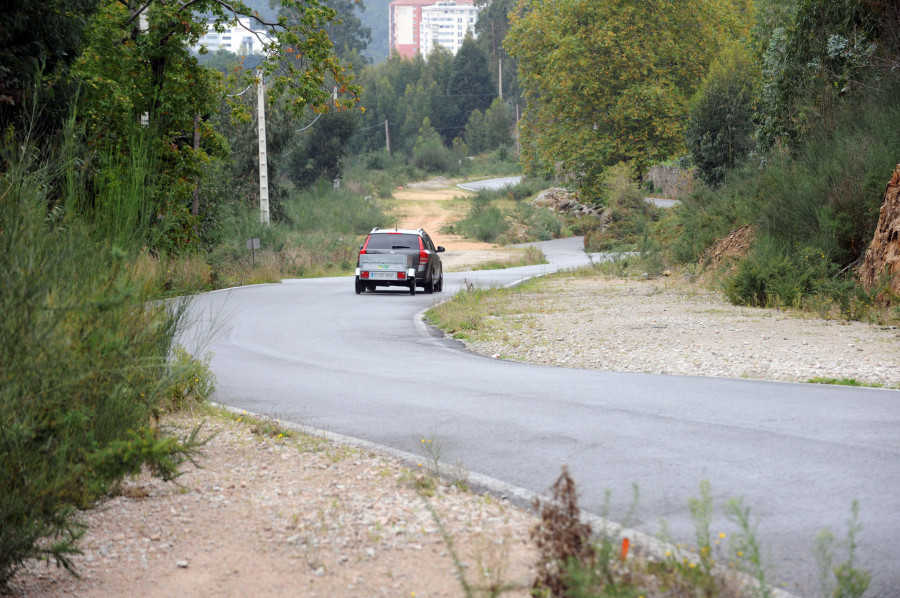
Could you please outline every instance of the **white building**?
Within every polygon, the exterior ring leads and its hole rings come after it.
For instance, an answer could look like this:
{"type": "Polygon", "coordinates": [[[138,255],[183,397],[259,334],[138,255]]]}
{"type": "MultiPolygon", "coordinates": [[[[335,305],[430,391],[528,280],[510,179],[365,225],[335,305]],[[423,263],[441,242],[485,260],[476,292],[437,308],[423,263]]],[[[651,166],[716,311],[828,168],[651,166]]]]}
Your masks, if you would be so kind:
{"type": "Polygon", "coordinates": [[[240,17],[237,22],[225,26],[225,29],[221,32],[216,31],[212,23],[208,24],[207,33],[202,36],[196,45],[191,49],[197,53],[202,45],[212,52],[222,49],[239,55],[264,54],[264,44],[272,42],[265,31],[252,29],[250,17],[240,17]]]}
{"type": "Polygon", "coordinates": [[[461,46],[468,32],[475,36],[475,25],[480,8],[471,4],[465,4],[452,1],[445,1],[429,6],[423,6],[421,10],[421,18],[419,42],[419,50],[423,56],[427,57],[436,46],[441,46],[449,50],[455,55],[461,46]]]}

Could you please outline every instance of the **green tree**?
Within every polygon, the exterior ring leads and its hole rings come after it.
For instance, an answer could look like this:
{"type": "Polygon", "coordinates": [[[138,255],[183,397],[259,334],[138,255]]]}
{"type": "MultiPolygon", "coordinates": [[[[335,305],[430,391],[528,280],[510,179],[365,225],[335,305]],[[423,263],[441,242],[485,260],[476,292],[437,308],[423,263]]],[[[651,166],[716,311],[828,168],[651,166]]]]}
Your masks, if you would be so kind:
{"type": "Polygon", "coordinates": [[[700,0],[645,2],[638,0],[612,0],[600,3],[589,0],[561,0],[551,3],[538,0],[519,0],[504,47],[519,60],[519,79],[527,104],[520,135],[530,138],[523,140],[523,159],[531,170],[536,167],[551,175],[559,163],[563,174],[573,177],[582,191],[597,194],[603,169],[615,163],[633,161],[640,175],[652,163],[683,152],[688,99],[695,93],[713,57],[727,40],[743,38],[747,33],[750,7],[746,0],[700,0]]]}
{"type": "Polygon", "coordinates": [[[499,97],[494,99],[490,106],[484,114],[484,123],[487,148],[492,150],[512,143],[511,131],[513,126],[513,114],[510,105],[499,97]]]}
{"type": "Polygon", "coordinates": [[[85,24],[96,10],[100,0],[50,0],[39,2],[28,0],[8,0],[0,13],[0,131],[12,124],[24,126],[23,117],[29,117],[33,107],[27,100],[28,90],[33,85],[39,86],[31,96],[41,98],[41,108],[36,120],[32,118],[27,125],[37,128],[41,134],[48,135],[59,129],[69,112],[69,103],[76,90],[76,86],[67,75],[72,62],[79,56],[85,24]],[[41,74],[40,81],[35,80],[41,74]]]}
{"type": "Polygon", "coordinates": [[[475,109],[483,111],[487,109],[496,94],[492,85],[487,59],[475,42],[470,34],[464,40],[453,61],[451,73],[446,89],[448,100],[446,104],[450,111],[447,121],[440,124],[444,138],[449,141],[461,134],[470,115],[475,109]]]}
{"type": "Polygon", "coordinates": [[[747,51],[741,45],[725,49],[712,65],[691,105],[686,133],[686,144],[701,177],[708,185],[722,184],[726,174],[745,158],[755,148],[754,130],[756,65],[747,51]]]}
{"type": "Polygon", "coordinates": [[[485,118],[481,111],[476,109],[470,115],[465,127],[464,136],[465,142],[469,150],[476,154],[486,151],[489,147],[486,133],[485,118]]]}
{"type": "MultiPolygon", "coordinates": [[[[102,0],[84,31],[85,45],[71,72],[81,85],[79,116],[92,146],[114,145],[127,138],[132,125],[143,119],[152,131],[150,153],[157,167],[152,210],[159,215],[156,238],[162,240],[161,249],[178,250],[196,244],[196,217],[191,206],[198,185],[209,170],[209,161],[225,156],[226,146],[210,124],[209,117],[217,112],[226,90],[221,74],[200,64],[189,50],[207,30],[207,22],[220,30],[238,15],[250,17],[260,29],[256,34],[266,41],[266,54],[256,69],[240,68],[231,70],[228,78],[234,91],[254,85],[260,73],[266,78],[268,99],[273,103],[282,100],[287,111],[299,115],[309,105],[327,112],[334,86],[338,88],[337,110],[353,105],[360,89],[352,83],[352,75],[338,62],[324,28],[335,16],[335,11],[314,0],[286,0],[281,3],[284,14],[276,21],[267,21],[243,3],[208,0],[169,2],[161,0],[102,0]]],[[[237,95],[229,103],[236,116],[248,124],[253,105],[237,95]]],[[[241,58],[243,67],[251,60],[241,58]]]]}
{"type": "Polygon", "coordinates": [[[329,36],[334,46],[336,55],[344,62],[351,62],[355,64],[364,64],[370,61],[362,55],[372,40],[371,28],[363,26],[362,22],[356,11],[364,12],[367,8],[362,0],[326,0],[325,5],[335,11],[337,18],[330,23],[328,27],[329,36]]]}
{"type": "Polygon", "coordinates": [[[354,133],[357,126],[357,116],[355,112],[344,111],[324,114],[305,131],[295,134],[303,136],[301,142],[296,145],[287,159],[286,174],[298,188],[308,187],[320,179],[331,180],[340,178],[342,173],[342,162],[347,142],[354,133]]]}
{"type": "Polygon", "coordinates": [[[493,89],[498,89],[499,66],[502,59],[503,72],[503,88],[504,98],[517,98],[519,94],[517,68],[517,61],[507,53],[502,44],[506,37],[510,26],[509,15],[516,6],[517,0],[479,0],[475,3],[481,7],[475,27],[475,31],[477,35],[477,44],[489,60],[492,84],[493,89]]]}

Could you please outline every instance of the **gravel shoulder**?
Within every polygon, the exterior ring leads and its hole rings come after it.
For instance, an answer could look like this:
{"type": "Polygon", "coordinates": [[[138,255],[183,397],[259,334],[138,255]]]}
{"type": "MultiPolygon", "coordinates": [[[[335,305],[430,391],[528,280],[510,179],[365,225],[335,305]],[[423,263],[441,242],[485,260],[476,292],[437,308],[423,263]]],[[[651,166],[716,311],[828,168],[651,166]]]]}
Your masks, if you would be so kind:
{"type": "Polygon", "coordinates": [[[567,276],[538,281],[528,292],[513,292],[489,299],[483,304],[484,325],[481,331],[462,340],[468,348],[482,354],[531,363],[589,369],[681,375],[729,377],[804,382],[817,378],[852,379],[859,383],[900,388],[900,331],[897,327],[808,317],[791,311],[733,306],[720,293],[674,277],[652,280],[567,276]]]}
{"type": "Polygon", "coordinates": [[[516,586],[509,596],[528,596],[535,556],[528,537],[535,516],[503,500],[472,494],[451,485],[429,484],[423,466],[413,471],[394,458],[298,434],[282,437],[256,434],[253,423],[237,415],[201,413],[168,418],[167,424],[183,434],[202,421],[207,432],[215,433],[197,467],[186,465],[176,483],[167,483],[144,475],[126,482],[117,495],[80,516],[89,529],[81,541],[82,554],[72,558],[80,579],[40,562],[32,562],[12,581],[12,596],[171,596],[184,597],[286,595],[293,596],[405,596],[410,597],[459,596],[462,592],[451,556],[431,509],[451,537],[469,583],[482,586],[497,580],[516,586]],[[422,496],[415,487],[424,485],[430,496],[422,496]]]}

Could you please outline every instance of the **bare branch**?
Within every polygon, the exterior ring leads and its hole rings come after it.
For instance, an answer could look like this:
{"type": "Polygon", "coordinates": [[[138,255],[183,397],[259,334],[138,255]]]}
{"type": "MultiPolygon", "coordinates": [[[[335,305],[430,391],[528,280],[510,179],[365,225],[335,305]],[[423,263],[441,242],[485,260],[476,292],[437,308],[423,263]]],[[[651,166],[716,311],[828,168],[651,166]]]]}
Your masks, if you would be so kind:
{"type": "MultiPolygon", "coordinates": [[[[131,17],[125,24],[123,28],[127,29],[149,6],[154,0],[148,0],[140,9],[133,13],[131,17]]],[[[120,2],[129,8],[131,8],[125,1],[120,2]]]]}

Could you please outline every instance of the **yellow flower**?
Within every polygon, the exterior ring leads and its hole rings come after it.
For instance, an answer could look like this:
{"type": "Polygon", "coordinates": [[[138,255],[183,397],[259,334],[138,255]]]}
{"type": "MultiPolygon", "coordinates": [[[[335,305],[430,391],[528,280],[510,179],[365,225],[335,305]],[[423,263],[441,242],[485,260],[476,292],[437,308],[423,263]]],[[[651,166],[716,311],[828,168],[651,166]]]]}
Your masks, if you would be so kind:
{"type": "Polygon", "coordinates": [[[726,534],[724,533],[720,533],[719,536],[719,538],[723,539],[726,538],[726,534]]]}

